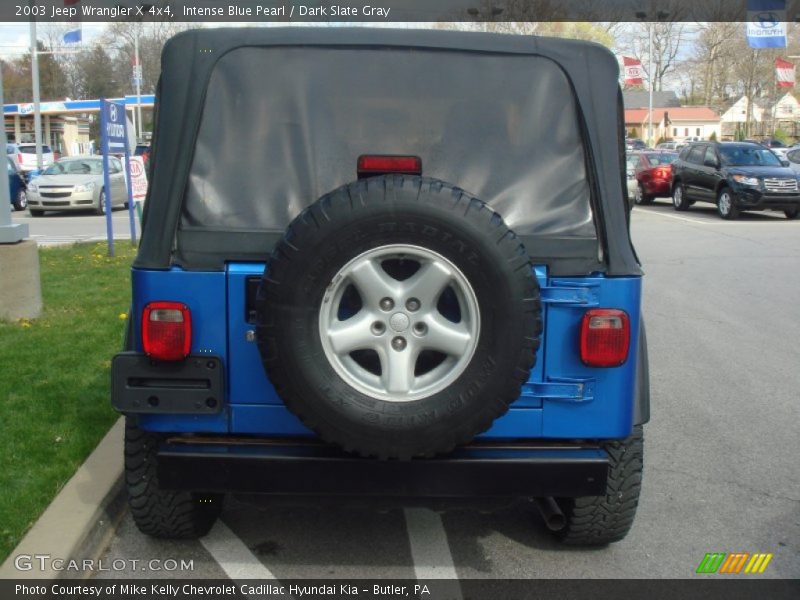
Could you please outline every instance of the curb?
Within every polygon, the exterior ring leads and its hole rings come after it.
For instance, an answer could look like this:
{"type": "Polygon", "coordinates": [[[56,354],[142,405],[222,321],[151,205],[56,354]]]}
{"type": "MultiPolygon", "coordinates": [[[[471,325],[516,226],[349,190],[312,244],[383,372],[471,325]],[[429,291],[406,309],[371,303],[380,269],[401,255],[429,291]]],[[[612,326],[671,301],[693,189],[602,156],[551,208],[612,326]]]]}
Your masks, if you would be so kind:
{"type": "Polygon", "coordinates": [[[108,536],[109,523],[115,525],[126,504],[122,501],[123,481],[123,454],[124,418],[120,417],[90,455],[47,508],[0,568],[0,579],[51,579],[75,576],[65,568],[67,561],[73,557],[80,561],[93,558],[92,554],[100,550],[99,546],[108,536]],[[15,567],[15,558],[21,555],[30,556],[31,570],[20,570],[15,567]],[[64,559],[65,570],[55,571],[49,562],[54,559],[64,559]],[[41,570],[33,556],[48,556],[47,567],[41,570]]]}

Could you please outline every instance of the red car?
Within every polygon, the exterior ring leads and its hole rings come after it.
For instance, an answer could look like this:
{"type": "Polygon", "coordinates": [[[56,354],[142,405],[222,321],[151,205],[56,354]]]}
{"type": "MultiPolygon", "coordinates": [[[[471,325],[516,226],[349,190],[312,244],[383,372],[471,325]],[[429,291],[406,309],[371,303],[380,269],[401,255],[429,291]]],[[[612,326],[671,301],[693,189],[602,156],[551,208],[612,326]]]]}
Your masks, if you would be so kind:
{"type": "Polygon", "coordinates": [[[633,196],[634,203],[638,205],[651,204],[656,196],[671,196],[672,164],[678,157],[678,153],[668,152],[645,151],[632,154],[630,158],[638,154],[638,161],[635,167],[635,176],[637,183],[633,196]]]}

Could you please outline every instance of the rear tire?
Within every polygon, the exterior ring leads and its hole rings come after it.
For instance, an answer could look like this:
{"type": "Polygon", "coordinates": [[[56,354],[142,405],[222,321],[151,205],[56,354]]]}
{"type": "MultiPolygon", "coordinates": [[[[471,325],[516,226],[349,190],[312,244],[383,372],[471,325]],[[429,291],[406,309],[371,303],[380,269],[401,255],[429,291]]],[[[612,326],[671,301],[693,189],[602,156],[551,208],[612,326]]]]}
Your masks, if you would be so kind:
{"type": "Polygon", "coordinates": [[[222,494],[206,494],[161,489],[157,476],[157,450],[164,436],[140,429],[134,420],[128,417],[126,421],[125,442],[125,477],[131,514],[139,530],[143,533],[157,538],[178,539],[193,539],[201,537],[208,532],[221,512],[223,499],[222,494]]]}
{"type": "Polygon", "coordinates": [[[797,218],[799,213],[800,213],[800,209],[794,208],[796,209],[792,209],[786,210],[784,212],[785,217],[789,220],[793,220],[797,218]]]}
{"type": "Polygon", "coordinates": [[[653,196],[647,195],[645,192],[641,183],[638,183],[636,191],[634,195],[634,203],[637,205],[649,205],[653,203],[653,196]]]}
{"type": "Polygon", "coordinates": [[[606,492],[604,496],[594,496],[564,499],[560,502],[566,519],[566,527],[557,534],[563,542],[570,545],[593,546],[600,546],[621,540],[627,535],[633,523],[640,494],[643,469],[643,430],[641,425],[636,425],[631,436],[624,440],[609,442],[604,445],[610,459],[606,492]]]}
{"type": "Polygon", "coordinates": [[[686,196],[684,185],[679,181],[674,185],[672,194],[673,206],[676,211],[685,211],[689,209],[691,203],[686,196]]]}

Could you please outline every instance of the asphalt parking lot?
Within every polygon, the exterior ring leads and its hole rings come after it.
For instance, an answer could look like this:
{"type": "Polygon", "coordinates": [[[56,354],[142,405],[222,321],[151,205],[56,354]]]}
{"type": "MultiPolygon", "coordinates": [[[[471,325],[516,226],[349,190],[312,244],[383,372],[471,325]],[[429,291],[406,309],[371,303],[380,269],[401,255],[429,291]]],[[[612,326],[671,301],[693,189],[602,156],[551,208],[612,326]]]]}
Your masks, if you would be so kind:
{"type": "Polygon", "coordinates": [[[524,505],[484,513],[474,506],[441,512],[419,507],[358,507],[327,504],[289,505],[266,500],[230,499],[219,523],[203,541],[160,542],[140,535],[126,513],[103,554],[107,564],[116,559],[192,560],[192,570],[153,572],[130,566],[102,577],[359,578],[691,578],[706,552],[769,552],[775,555],[762,577],[800,578],[800,447],[798,441],[800,370],[798,302],[800,295],[800,220],[788,221],[780,213],[744,214],[735,222],[720,221],[711,205],[676,214],[665,198],[653,206],[634,209],[632,227],[635,244],[646,271],[644,303],[650,349],[652,420],[645,430],[645,480],[637,519],[627,539],[603,549],[584,550],[564,548],[550,538],[536,512],[524,505]]]}

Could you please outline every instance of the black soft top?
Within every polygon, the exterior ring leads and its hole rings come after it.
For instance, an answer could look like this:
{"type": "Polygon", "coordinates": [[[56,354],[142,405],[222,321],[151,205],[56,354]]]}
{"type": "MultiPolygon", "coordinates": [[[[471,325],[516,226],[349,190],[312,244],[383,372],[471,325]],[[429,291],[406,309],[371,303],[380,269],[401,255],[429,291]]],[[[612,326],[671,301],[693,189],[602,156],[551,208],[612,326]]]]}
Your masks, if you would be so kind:
{"type": "MultiPolygon", "coordinates": [[[[415,93],[437,84],[419,65],[446,60],[438,79],[469,82],[482,98],[502,99],[529,84],[528,98],[509,109],[509,135],[536,130],[537,138],[526,147],[524,138],[514,159],[531,168],[516,168],[514,181],[503,188],[472,175],[476,169],[467,152],[458,157],[461,173],[439,155],[452,156],[420,141],[424,175],[444,179],[487,201],[522,239],[535,262],[548,264],[555,275],[582,275],[600,270],[612,275],[639,275],[641,271],[630,241],[624,176],[624,140],[617,60],[607,49],[594,43],[538,37],[464,32],[354,28],[202,28],[179,34],[168,42],[162,54],[162,72],[158,90],[150,185],[146,203],[141,244],[135,268],[164,269],[176,265],[193,270],[218,270],[231,260],[264,260],[290,219],[322,194],[355,179],[355,147],[340,151],[349,168],[344,169],[326,154],[325,122],[320,116],[312,137],[305,122],[313,111],[328,116],[336,99],[321,86],[346,80],[356,88],[381,70],[374,68],[358,72],[365,49],[391,58],[399,78],[407,67],[423,82],[415,93]],[[481,77],[492,79],[498,71],[506,78],[498,89],[488,89],[481,77]],[[287,116],[269,115],[266,106],[282,106],[287,116]],[[266,112],[253,121],[255,111],[266,112]],[[298,55],[308,59],[298,66],[298,55]]],[[[462,127],[458,135],[474,135],[467,147],[485,147],[486,131],[479,127],[462,127]]],[[[396,150],[397,139],[390,144],[375,143],[366,150],[396,150]]],[[[377,126],[391,128],[390,118],[375,118],[377,126]]]]}

